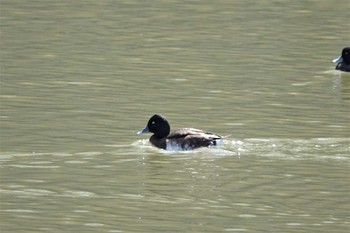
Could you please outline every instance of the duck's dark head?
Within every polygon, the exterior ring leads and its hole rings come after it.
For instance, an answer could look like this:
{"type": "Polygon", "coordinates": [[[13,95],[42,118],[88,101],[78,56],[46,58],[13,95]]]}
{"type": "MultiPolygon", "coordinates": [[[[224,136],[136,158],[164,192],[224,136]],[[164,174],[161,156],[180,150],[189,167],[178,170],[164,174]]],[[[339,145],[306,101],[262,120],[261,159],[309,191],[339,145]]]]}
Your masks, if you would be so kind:
{"type": "Polygon", "coordinates": [[[345,47],[344,49],[343,47],[342,53],[343,54],[339,57],[333,60],[334,63],[339,63],[344,62],[346,64],[350,64],[350,47],[345,47]]]}
{"type": "Polygon", "coordinates": [[[150,132],[154,133],[155,136],[159,138],[163,138],[169,135],[170,131],[170,126],[167,120],[162,116],[158,114],[155,114],[150,118],[146,127],[142,130],[138,132],[138,134],[142,134],[150,132]]]}
{"type": "Polygon", "coordinates": [[[342,52],[342,57],[344,61],[344,63],[349,64],[350,64],[350,47],[347,47],[343,49],[342,52]]]}

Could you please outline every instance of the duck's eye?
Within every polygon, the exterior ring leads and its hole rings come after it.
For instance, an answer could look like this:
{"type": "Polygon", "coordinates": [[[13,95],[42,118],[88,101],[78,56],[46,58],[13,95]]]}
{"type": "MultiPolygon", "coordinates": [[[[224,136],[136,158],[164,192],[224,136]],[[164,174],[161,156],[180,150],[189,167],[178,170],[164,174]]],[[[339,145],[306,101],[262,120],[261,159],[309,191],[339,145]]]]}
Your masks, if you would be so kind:
{"type": "Polygon", "coordinates": [[[155,123],[155,121],[152,121],[151,124],[154,125],[155,123]]]}

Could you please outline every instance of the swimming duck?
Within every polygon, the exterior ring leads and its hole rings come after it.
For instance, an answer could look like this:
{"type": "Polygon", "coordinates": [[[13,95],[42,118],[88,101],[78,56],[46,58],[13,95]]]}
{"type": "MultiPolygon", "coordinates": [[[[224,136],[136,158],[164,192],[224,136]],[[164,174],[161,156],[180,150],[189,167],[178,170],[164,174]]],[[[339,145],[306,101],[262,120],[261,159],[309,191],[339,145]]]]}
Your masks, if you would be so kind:
{"type": "Polygon", "coordinates": [[[146,127],[142,130],[136,134],[142,134],[150,132],[153,133],[149,140],[154,146],[162,149],[169,150],[190,150],[201,147],[208,147],[217,145],[219,141],[223,139],[223,137],[219,135],[207,132],[199,129],[189,128],[182,128],[170,133],[170,126],[167,120],[162,115],[154,114],[149,120],[146,127]]]}
{"type": "Polygon", "coordinates": [[[339,57],[333,60],[333,63],[337,63],[336,67],[334,68],[337,70],[348,72],[350,72],[350,47],[344,47],[342,51],[342,55],[339,57]]]}

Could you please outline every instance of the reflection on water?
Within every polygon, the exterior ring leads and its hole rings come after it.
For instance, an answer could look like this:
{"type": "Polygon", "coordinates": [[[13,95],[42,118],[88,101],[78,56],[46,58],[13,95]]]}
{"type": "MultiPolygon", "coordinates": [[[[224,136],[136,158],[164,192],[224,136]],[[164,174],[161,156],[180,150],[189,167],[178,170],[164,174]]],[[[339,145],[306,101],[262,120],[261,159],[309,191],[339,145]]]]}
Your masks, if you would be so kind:
{"type": "Polygon", "coordinates": [[[4,1],[0,3],[1,38],[0,123],[0,229],[5,232],[271,232],[347,232],[349,228],[349,198],[350,74],[336,71],[331,61],[349,41],[343,27],[350,11],[348,1],[306,1],[302,2],[278,1],[191,1],[187,2],[159,0],[153,1],[20,1],[4,1]],[[169,120],[172,128],[193,127],[215,132],[221,135],[232,135],[222,146],[185,152],[168,152],[152,147],[146,138],[137,136],[135,132],[144,126],[144,121],[155,113],[163,113],[169,120]]]}

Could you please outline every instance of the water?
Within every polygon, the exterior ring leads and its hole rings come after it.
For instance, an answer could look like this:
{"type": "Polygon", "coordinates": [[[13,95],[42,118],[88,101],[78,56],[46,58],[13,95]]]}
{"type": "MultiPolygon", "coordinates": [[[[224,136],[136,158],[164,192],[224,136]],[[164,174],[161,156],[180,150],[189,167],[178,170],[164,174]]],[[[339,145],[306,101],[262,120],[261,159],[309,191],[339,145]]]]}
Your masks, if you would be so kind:
{"type": "Polygon", "coordinates": [[[222,1],[218,2],[142,1],[74,1],[2,1],[0,9],[1,35],[0,46],[1,71],[0,107],[1,111],[0,154],[0,228],[2,232],[318,232],[348,232],[350,220],[349,171],[350,163],[350,74],[335,71],[331,62],[349,42],[349,35],[343,24],[349,17],[349,2],[308,1],[299,3],[286,1],[222,1]],[[172,128],[195,127],[231,136],[217,148],[206,148],[188,152],[165,152],[149,145],[146,135],[136,135],[153,113],[163,113],[168,119],[172,128]]]}

